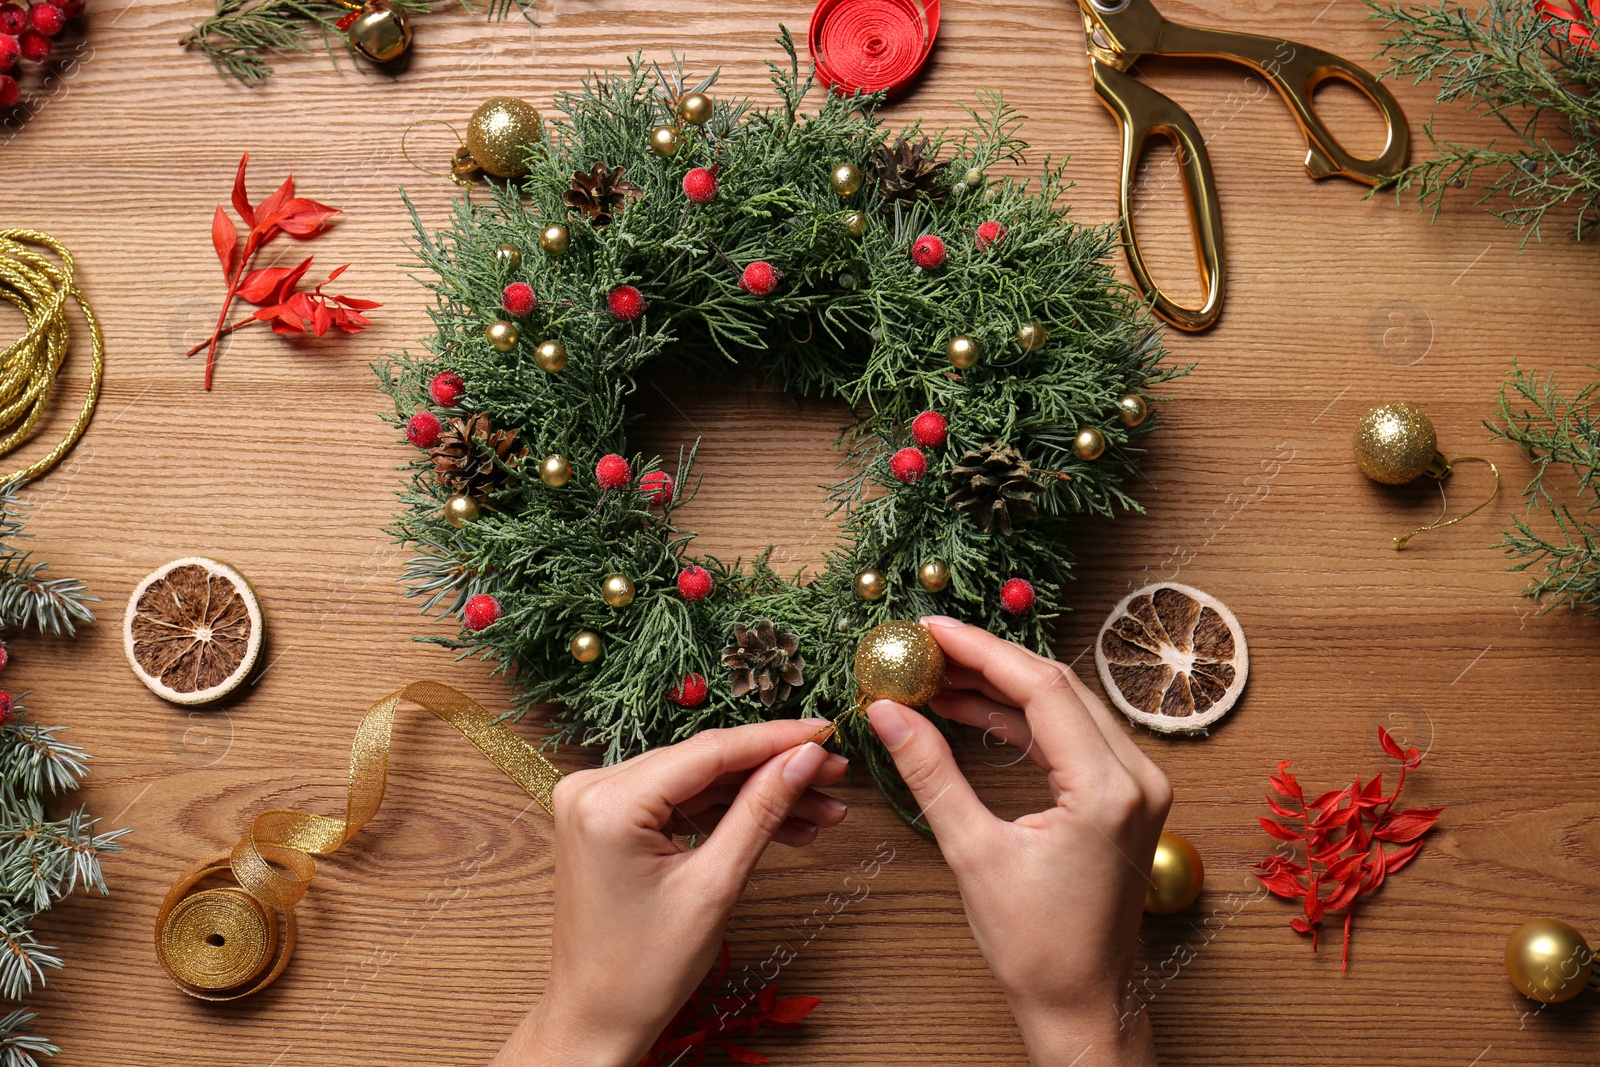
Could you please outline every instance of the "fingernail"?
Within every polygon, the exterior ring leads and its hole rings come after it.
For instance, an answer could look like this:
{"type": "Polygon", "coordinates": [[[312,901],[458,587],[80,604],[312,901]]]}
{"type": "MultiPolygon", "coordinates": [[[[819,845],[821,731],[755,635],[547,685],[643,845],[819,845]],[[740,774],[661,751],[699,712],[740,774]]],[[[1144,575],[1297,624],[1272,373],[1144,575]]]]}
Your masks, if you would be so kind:
{"type": "Polygon", "coordinates": [[[782,775],[787,785],[797,792],[807,788],[816,776],[827,756],[826,750],[813,742],[807,742],[798,748],[783,766],[782,775]]]}
{"type": "Polygon", "coordinates": [[[952,617],[941,615],[926,615],[921,617],[920,621],[924,626],[945,627],[959,627],[965,625],[959,620],[952,617]]]}
{"type": "Polygon", "coordinates": [[[822,804],[831,810],[841,812],[848,811],[848,805],[834,797],[819,794],[822,804]]]}
{"type": "Polygon", "coordinates": [[[830,753],[828,761],[830,765],[847,768],[849,764],[848,758],[842,755],[835,753],[830,753]]]}
{"type": "Polygon", "coordinates": [[[867,711],[872,728],[881,741],[891,750],[898,747],[910,736],[911,726],[904,711],[891,702],[879,701],[870,706],[867,711]]]}
{"type": "Polygon", "coordinates": [[[821,717],[812,716],[803,718],[798,721],[818,726],[831,725],[831,720],[821,717]]]}

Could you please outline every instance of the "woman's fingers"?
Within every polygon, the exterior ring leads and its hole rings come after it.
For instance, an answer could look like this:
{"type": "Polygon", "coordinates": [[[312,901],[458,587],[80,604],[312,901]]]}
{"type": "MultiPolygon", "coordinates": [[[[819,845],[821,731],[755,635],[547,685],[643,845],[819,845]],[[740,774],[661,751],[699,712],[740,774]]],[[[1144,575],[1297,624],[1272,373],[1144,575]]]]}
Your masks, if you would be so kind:
{"type": "Polygon", "coordinates": [[[695,853],[714,856],[740,876],[740,886],[757,863],[768,844],[779,832],[793,813],[795,807],[827,762],[829,754],[815,742],[808,741],[769,759],[748,777],[710,837],[695,853]]]}
{"type": "Polygon", "coordinates": [[[944,737],[924,716],[894,702],[880,699],[866,710],[873,729],[889,751],[903,779],[918,804],[921,816],[932,830],[947,858],[964,850],[969,854],[998,822],[979,799],[960,770],[944,737]]]}
{"type": "MultiPolygon", "coordinates": [[[[715,786],[675,807],[671,828],[673,834],[708,834],[714,823],[707,821],[714,811],[719,819],[738,795],[738,786],[715,786]]],[[[842,801],[813,789],[808,789],[794,804],[790,815],[823,826],[837,825],[844,817],[849,808],[842,801]]]]}
{"type": "Polygon", "coordinates": [[[784,719],[723,729],[705,731],[681,743],[646,754],[637,764],[637,775],[667,805],[677,804],[695,795],[726,775],[759,767],[780,754],[803,745],[829,725],[822,719],[784,719]]]}
{"type": "Polygon", "coordinates": [[[984,731],[986,747],[993,741],[1011,745],[1023,751],[1045,770],[1051,769],[1049,763],[1035,744],[1025,714],[1015,707],[1001,703],[979,693],[968,690],[946,688],[931,698],[930,707],[939,715],[957,722],[976,727],[984,731]]]}
{"type": "MultiPolygon", "coordinates": [[[[772,840],[793,847],[801,847],[814,841],[819,831],[819,825],[811,820],[790,816],[773,836],[772,840]]],[[[669,830],[672,836],[691,837],[707,837],[712,833],[727,811],[727,806],[720,806],[708,810],[691,821],[686,821],[680,826],[676,819],[669,830]]]]}

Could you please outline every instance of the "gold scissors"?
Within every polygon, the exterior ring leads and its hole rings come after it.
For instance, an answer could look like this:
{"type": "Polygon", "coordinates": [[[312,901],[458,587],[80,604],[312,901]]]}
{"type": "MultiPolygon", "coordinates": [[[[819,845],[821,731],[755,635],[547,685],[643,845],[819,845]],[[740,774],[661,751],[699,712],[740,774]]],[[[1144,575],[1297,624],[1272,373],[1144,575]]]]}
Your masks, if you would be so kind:
{"type": "Polygon", "coordinates": [[[1078,0],[1085,24],[1087,50],[1095,93],[1121,126],[1120,224],[1127,258],[1138,287],[1150,298],[1156,314],[1183,330],[1198,331],[1213,326],[1220,312],[1225,289],[1222,225],[1213,172],[1205,144],[1190,114],[1167,97],[1133,78],[1130,70],[1142,57],[1155,55],[1222,59],[1252,68],[1273,85],[1289,106],[1307,141],[1306,168],[1315,179],[1341,175],[1373,186],[1403,169],[1409,149],[1409,132],[1397,101],[1369,72],[1340,57],[1303,44],[1267,37],[1192,26],[1166,20],[1150,0],[1078,0]],[[1157,134],[1173,142],[1181,169],[1205,300],[1200,307],[1188,307],[1173,300],[1153,281],[1138,245],[1132,214],[1133,185],[1147,141],[1157,134]],[[1360,159],[1345,149],[1313,112],[1312,95],[1316,87],[1331,78],[1348,82],[1379,108],[1387,127],[1387,143],[1375,159],[1360,159]]]}

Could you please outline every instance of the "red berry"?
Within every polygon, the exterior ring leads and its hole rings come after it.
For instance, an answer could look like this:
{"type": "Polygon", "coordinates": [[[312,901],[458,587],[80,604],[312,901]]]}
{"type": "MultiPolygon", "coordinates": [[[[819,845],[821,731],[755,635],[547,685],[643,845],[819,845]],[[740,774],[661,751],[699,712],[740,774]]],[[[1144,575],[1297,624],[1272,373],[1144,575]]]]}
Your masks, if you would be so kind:
{"type": "Polygon", "coordinates": [[[0,72],[7,72],[15,67],[21,55],[20,45],[16,38],[10,34],[0,33],[0,72]]]}
{"type": "Polygon", "coordinates": [[[41,64],[49,57],[51,50],[51,43],[48,37],[34,30],[26,30],[18,38],[19,46],[23,57],[37,64],[41,64]]]}
{"type": "Polygon", "coordinates": [[[597,483],[604,489],[609,490],[619,489],[627,485],[631,480],[631,469],[626,459],[619,454],[608,454],[600,459],[595,467],[597,483]]]}
{"type": "Polygon", "coordinates": [[[29,11],[29,21],[33,29],[48,37],[53,37],[61,31],[66,21],[64,13],[58,8],[48,3],[35,3],[29,11]]]}
{"type": "Polygon", "coordinates": [[[916,265],[926,270],[932,270],[941,267],[946,259],[946,247],[942,238],[929,234],[916,239],[911,250],[911,258],[916,265]]]}
{"type": "Polygon", "coordinates": [[[671,500],[674,488],[674,479],[667,473],[660,471],[654,471],[647,474],[640,480],[639,487],[640,494],[648,498],[656,505],[664,505],[671,500]]]}
{"type": "Polygon", "coordinates": [[[691,565],[681,571],[677,578],[677,586],[681,596],[687,601],[696,602],[706,600],[714,592],[714,581],[710,573],[704,568],[698,565],[691,565]]]}
{"type": "Polygon", "coordinates": [[[531,287],[525,282],[513,282],[505,287],[502,296],[502,306],[507,313],[514,317],[522,317],[531,313],[538,305],[538,301],[531,287]]]}
{"type": "Polygon", "coordinates": [[[925,448],[940,448],[946,443],[948,434],[948,421],[943,415],[930,410],[920,414],[913,419],[911,426],[912,437],[917,444],[925,448]]]}
{"type": "Polygon", "coordinates": [[[461,376],[453,372],[444,371],[436,374],[430,383],[429,394],[437,405],[448,408],[456,406],[465,393],[465,383],[461,376]]]}
{"type": "Polygon", "coordinates": [[[694,168],[687,172],[682,181],[683,193],[694,204],[705,204],[715,200],[718,194],[718,186],[716,168],[694,168]]]}
{"type": "Polygon", "coordinates": [[[501,607],[495,598],[486,594],[477,594],[468,599],[463,610],[463,618],[466,628],[472,631],[481,631],[497,621],[501,613],[501,607]]]}
{"type": "Polygon", "coordinates": [[[15,79],[8,75],[0,74],[0,108],[9,108],[15,106],[20,98],[20,89],[15,79]]]}
{"type": "Polygon", "coordinates": [[[744,268],[739,283],[740,288],[757,297],[769,296],[776,288],[782,277],[782,272],[766,261],[754,261],[744,268]]]}
{"type": "Polygon", "coordinates": [[[5,691],[0,691],[0,725],[3,725],[12,718],[15,706],[12,698],[5,691]]]}
{"type": "Polygon", "coordinates": [[[9,663],[9,652],[3,641],[0,641],[0,669],[4,669],[9,663]]]}
{"type": "Polygon", "coordinates": [[[640,290],[631,285],[619,285],[611,290],[607,297],[608,310],[613,317],[621,321],[633,321],[638,319],[648,306],[640,290]]]}
{"type": "Polygon", "coordinates": [[[907,484],[916,482],[927,472],[927,459],[919,448],[905,447],[894,453],[889,462],[891,472],[897,480],[907,484]]]}
{"type": "Polygon", "coordinates": [[[1031,611],[1035,603],[1035,592],[1030,582],[1019,578],[1012,578],[1005,582],[1001,590],[1000,597],[1002,607],[1010,614],[1019,616],[1031,611]]]}
{"type": "Polygon", "coordinates": [[[0,3],[0,32],[10,35],[16,35],[28,28],[29,20],[27,12],[16,3],[0,3]]]}
{"type": "Polygon", "coordinates": [[[707,683],[703,676],[696,673],[683,676],[681,680],[670,688],[667,695],[668,700],[683,707],[697,707],[705,703],[708,693],[707,683]]]}
{"type": "Polygon", "coordinates": [[[82,14],[86,5],[86,0],[46,0],[61,10],[66,19],[70,20],[82,14]]]}
{"type": "Polygon", "coordinates": [[[406,435],[411,444],[417,448],[426,449],[434,447],[438,442],[442,426],[439,418],[431,412],[419,411],[410,417],[406,425],[406,435]]]}
{"type": "Polygon", "coordinates": [[[975,242],[979,250],[985,250],[999,243],[1005,236],[1008,229],[997,221],[990,220],[980,224],[976,231],[975,242]]]}

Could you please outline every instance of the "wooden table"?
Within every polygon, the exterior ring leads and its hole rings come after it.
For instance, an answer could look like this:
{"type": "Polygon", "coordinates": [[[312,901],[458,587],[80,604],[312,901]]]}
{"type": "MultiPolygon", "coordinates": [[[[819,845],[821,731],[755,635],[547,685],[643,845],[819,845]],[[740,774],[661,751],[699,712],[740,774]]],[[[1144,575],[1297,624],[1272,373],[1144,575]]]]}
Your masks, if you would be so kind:
{"type": "MultiPolygon", "coordinates": [[[[398,82],[302,56],[257,91],[225,83],[175,42],[210,6],[205,0],[94,0],[85,50],[33,120],[0,151],[1,224],[44,228],[72,247],[107,332],[106,390],[92,429],[66,464],[33,490],[35,549],[101,596],[101,619],[74,642],[21,637],[5,684],[97,755],[85,801],[111,825],[131,826],[127,853],[106,863],[111,897],[73,899],[41,923],[69,964],[35,1000],[64,1065],[482,1064],[540,989],[547,961],[551,881],[548,819],[438,723],[409,720],[400,728],[391,797],[370,830],[322,871],[302,911],[302,944],[287,977],[253,1000],[218,1007],[189,1000],[167,984],[151,953],[152,914],[177,871],[233,840],[252,814],[272,806],[339,811],[349,735],[361,710],[406,680],[434,676],[503,707],[501,683],[412,637],[436,631],[399,592],[404,551],[383,535],[405,451],[380,421],[368,363],[426,333],[426,295],[407,277],[402,184],[429,225],[442,224],[454,188],[407,165],[398,142],[410,122],[463,119],[484,97],[513,92],[538,104],[647,41],[653,58],[676,48],[730,91],[763,93],[778,21],[804,34],[805,3],[656,4],[543,0],[538,25],[485,23],[451,8],[419,21],[415,62],[398,82]],[[257,196],[292,170],[302,191],[348,213],[312,250],[326,267],[349,261],[348,290],[386,303],[360,338],[298,345],[252,331],[227,347],[211,394],[184,350],[207,329],[223,290],[206,227],[246,149],[257,196]],[[232,561],[257,583],[270,621],[268,665],[246,698],[222,710],[188,713],[154,699],[122,662],[119,619],[132,585],[160,562],[199,551],[232,561]]],[[[1583,1002],[1535,1013],[1506,983],[1499,960],[1507,932],[1529,917],[1556,915],[1600,936],[1595,623],[1566,611],[1541,616],[1492,544],[1516,507],[1527,463],[1481,428],[1511,358],[1580,382],[1600,324],[1593,244],[1577,248],[1559,228],[1529,247],[1459,196],[1438,222],[1347,182],[1308,180],[1296,129],[1278,100],[1237,69],[1174,63],[1150,72],[1198,119],[1209,140],[1225,211],[1232,287],[1222,324],[1208,335],[1170,337],[1174,360],[1198,365],[1172,388],[1136,492],[1150,514],[1085,524],[1060,654],[1082,670],[1105,611],[1135,584],[1173,576],[1222,596],[1243,620],[1254,655],[1248,696],[1208,741],[1167,741],[1136,731],[1178,792],[1170,825],[1192,837],[1208,861],[1209,891],[1189,914],[1146,923],[1142,990],[1167,1064],[1543,1064],[1594,1062],[1600,1015],[1583,1002]],[[1271,845],[1255,824],[1268,771],[1290,758],[1306,781],[1325,788],[1380,769],[1379,724],[1430,750],[1408,789],[1415,803],[1449,807],[1420,858],[1358,915],[1350,973],[1340,974],[1337,942],[1316,955],[1287,926],[1293,908],[1256,892],[1245,868],[1271,845]],[[1381,489],[1353,469],[1349,433],[1366,406],[1404,397],[1431,411],[1446,450],[1493,455],[1510,483],[1495,507],[1398,555],[1388,539],[1432,516],[1429,489],[1381,489]]],[[[756,965],[781,943],[798,952],[781,985],[825,1001],[804,1033],[756,1044],[781,1064],[1021,1064],[1025,1058],[938,854],[857,782],[849,822],[811,850],[770,854],[730,931],[737,961],[756,965]],[[823,899],[885,841],[894,856],[860,901],[821,924],[823,899]]],[[[889,116],[955,124],[978,88],[1003,87],[1041,155],[1071,153],[1078,218],[1112,219],[1117,140],[1087,83],[1078,13],[1062,0],[951,1],[927,77],[889,116]]],[[[816,565],[833,534],[822,508],[839,408],[728,389],[702,404],[704,492],[686,516],[709,553],[752,552],[771,542],[788,566],[816,565]]],[[[1174,18],[1294,37],[1365,59],[1382,37],[1357,2],[1162,3],[1174,18]]],[[[1140,219],[1168,278],[1193,273],[1171,167],[1146,174],[1152,204],[1140,219]]],[[[974,742],[963,760],[997,810],[1015,815],[1044,799],[1039,776],[974,742]]],[[[661,404],[653,442],[676,447],[697,431],[661,404]]],[[[411,140],[424,164],[447,157],[448,133],[425,129],[411,140]]],[[[1427,90],[1399,87],[1415,133],[1432,110],[1427,90]]],[[[1484,137],[1489,126],[1449,113],[1440,134],[1484,137]]],[[[1372,134],[1348,100],[1333,98],[1336,126],[1372,134]]],[[[1482,475],[1465,471],[1459,492],[1477,493],[1482,475]]]]}

